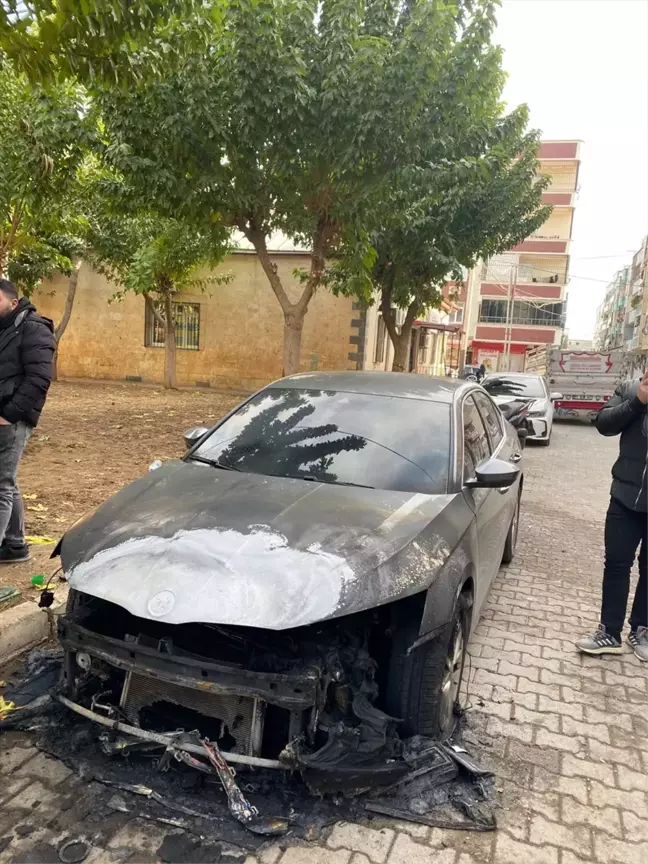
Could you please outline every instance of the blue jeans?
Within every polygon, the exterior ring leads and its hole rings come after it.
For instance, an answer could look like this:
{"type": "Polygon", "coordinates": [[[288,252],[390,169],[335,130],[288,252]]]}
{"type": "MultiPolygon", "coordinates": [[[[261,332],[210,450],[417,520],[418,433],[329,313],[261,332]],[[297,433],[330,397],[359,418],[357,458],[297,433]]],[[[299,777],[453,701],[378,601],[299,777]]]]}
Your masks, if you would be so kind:
{"type": "Polygon", "coordinates": [[[24,532],[24,510],[22,498],[17,483],[17,471],[19,462],[32,431],[32,427],[23,422],[9,425],[0,425],[0,542],[12,548],[19,548],[25,545],[24,532]]]}

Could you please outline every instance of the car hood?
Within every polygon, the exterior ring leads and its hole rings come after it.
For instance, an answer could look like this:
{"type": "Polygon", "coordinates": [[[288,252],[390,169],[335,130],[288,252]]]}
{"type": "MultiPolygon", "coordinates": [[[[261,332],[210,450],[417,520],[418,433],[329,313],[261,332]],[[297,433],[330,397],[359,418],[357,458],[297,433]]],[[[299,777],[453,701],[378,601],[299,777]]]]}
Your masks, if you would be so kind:
{"type": "Polygon", "coordinates": [[[471,513],[462,495],[430,495],[374,490],[224,471],[198,463],[171,462],[128,486],[69,530],[61,543],[62,564],[71,587],[122,606],[136,616],[175,624],[195,622],[243,625],[281,630],[372,607],[421,590],[429,585],[470,521],[471,513]]]}

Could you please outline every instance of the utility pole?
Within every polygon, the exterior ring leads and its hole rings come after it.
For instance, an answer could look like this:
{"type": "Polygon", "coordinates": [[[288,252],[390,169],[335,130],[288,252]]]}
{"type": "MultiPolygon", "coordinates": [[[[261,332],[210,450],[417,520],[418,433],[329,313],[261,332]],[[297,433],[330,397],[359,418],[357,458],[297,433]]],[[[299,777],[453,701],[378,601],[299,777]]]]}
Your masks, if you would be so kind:
{"type": "Polygon", "coordinates": [[[506,324],[505,329],[504,353],[505,361],[505,371],[510,371],[511,328],[512,323],[515,289],[517,278],[517,265],[511,265],[509,271],[509,282],[507,298],[506,324]]]}

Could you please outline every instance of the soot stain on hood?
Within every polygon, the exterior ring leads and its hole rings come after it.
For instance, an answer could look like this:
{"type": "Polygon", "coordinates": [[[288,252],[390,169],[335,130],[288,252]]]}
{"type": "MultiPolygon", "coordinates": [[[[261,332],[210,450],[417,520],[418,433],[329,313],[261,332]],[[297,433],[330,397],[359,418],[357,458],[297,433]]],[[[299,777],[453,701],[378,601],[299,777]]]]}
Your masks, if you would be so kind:
{"type": "Polygon", "coordinates": [[[203,465],[171,463],[122,490],[66,534],[61,549],[63,567],[72,588],[120,605],[136,616],[173,624],[194,622],[245,625],[273,630],[287,629],[367,609],[426,588],[444,564],[463,531],[469,514],[462,496],[417,494],[312,483],[284,478],[222,472],[203,465]]]}

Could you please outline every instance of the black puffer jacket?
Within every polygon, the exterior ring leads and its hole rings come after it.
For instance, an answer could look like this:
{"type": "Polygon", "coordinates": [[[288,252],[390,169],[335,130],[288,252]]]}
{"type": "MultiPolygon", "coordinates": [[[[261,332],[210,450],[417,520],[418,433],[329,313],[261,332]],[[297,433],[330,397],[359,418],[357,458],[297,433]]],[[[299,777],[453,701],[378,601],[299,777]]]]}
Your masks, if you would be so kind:
{"type": "Polygon", "coordinates": [[[33,427],[37,425],[52,378],[55,344],[52,321],[38,315],[34,306],[23,297],[14,311],[8,315],[0,318],[0,416],[10,423],[25,422],[33,427]]]}
{"type": "Polygon", "coordinates": [[[621,435],[619,456],[612,469],[613,479],[611,491],[612,496],[629,509],[646,512],[648,508],[647,466],[648,462],[648,421],[647,406],[642,403],[637,396],[639,387],[639,381],[628,381],[619,386],[611,398],[597,416],[596,425],[600,433],[606,436],[621,435]]]}

